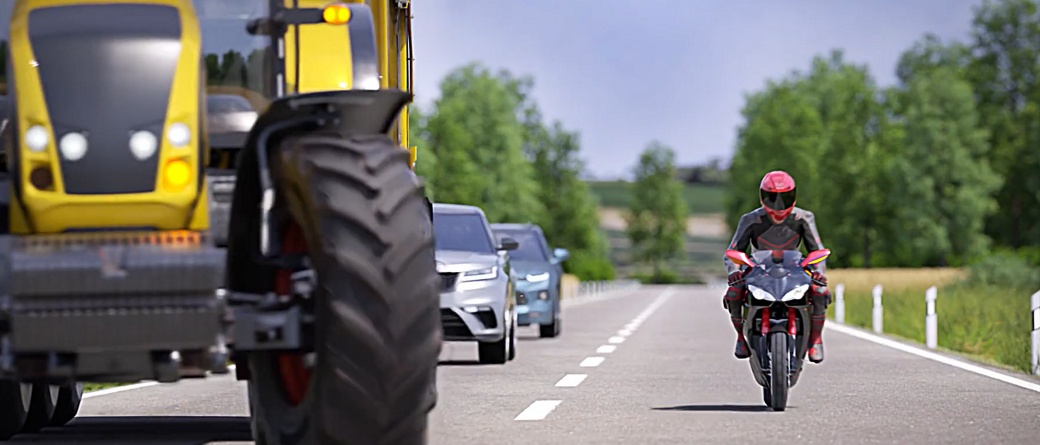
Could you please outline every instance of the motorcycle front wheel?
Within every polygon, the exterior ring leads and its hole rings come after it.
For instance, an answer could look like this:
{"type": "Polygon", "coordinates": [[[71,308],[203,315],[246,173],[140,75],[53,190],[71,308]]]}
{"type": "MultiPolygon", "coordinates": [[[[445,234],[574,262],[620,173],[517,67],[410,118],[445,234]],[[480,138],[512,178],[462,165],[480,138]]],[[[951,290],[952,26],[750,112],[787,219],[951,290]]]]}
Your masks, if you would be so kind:
{"type": "Polygon", "coordinates": [[[768,405],[775,411],[785,411],[788,398],[790,369],[789,336],[784,332],[774,332],[769,335],[770,353],[770,396],[768,399],[768,405]]]}

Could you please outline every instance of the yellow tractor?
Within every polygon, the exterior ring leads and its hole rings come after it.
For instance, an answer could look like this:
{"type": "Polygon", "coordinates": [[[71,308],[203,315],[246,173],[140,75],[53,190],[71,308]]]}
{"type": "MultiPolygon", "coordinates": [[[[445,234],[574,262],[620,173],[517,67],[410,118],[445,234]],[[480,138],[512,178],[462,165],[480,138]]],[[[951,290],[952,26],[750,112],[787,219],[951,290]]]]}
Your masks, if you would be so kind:
{"type": "Polygon", "coordinates": [[[407,149],[406,104],[410,102],[408,4],[400,1],[337,3],[297,0],[20,0],[0,2],[5,93],[2,138],[7,180],[6,221],[0,245],[0,438],[69,421],[77,412],[83,382],[172,381],[226,371],[229,359],[237,364],[237,377],[248,381],[254,438],[259,444],[362,443],[425,444],[427,416],[436,401],[435,380],[441,337],[430,211],[407,149]],[[219,201],[227,212],[225,237],[213,236],[209,216],[219,213],[219,201]]]}
{"type": "Polygon", "coordinates": [[[5,102],[2,142],[4,174],[0,247],[0,439],[69,421],[77,412],[84,382],[134,382],[148,378],[170,383],[184,376],[227,371],[221,294],[226,254],[209,240],[207,190],[203,176],[208,154],[200,105],[205,92],[201,78],[201,39],[197,20],[188,0],[93,1],[89,0],[18,0],[0,2],[5,102]]]}

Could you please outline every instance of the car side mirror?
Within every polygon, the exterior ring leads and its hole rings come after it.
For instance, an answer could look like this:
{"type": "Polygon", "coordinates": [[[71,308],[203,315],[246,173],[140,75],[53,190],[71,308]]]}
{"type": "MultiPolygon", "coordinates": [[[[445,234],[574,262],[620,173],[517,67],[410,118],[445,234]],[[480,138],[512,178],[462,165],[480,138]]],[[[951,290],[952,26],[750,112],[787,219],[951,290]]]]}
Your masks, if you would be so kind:
{"type": "Polygon", "coordinates": [[[498,250],[510,251],[515,250],[519,247],[519,243],[515,240],[511,238],[507,237],[503,237],[499,244],[498,250]]]}
{"type": "Polygon", "coordinates": [[[569,250],[562,248],[557,248],[553,250],[553,262],[557,264],[566,261],[569,257],[569,250]]]}

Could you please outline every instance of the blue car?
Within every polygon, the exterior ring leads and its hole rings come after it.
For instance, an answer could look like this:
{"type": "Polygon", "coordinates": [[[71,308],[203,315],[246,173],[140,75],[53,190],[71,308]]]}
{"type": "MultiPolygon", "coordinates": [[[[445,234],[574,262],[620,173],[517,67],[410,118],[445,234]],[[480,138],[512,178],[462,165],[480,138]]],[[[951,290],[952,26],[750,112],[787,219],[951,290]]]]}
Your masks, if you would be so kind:
{"type": "Polygon", "coordinates": [[[509,252],[510,262],[517,279],[516,292],[518,319],[516,323],[520,326],[539,325],[540,338],[549,338],[558,336],[561,331],[561,314],[560,305],[562,277],[564,273],[561,263],[569,257],[568,250],[560,248],[551,251],[540,226],[532,224],[499,223],[490,225],[499,242],[505,238],[511,238],[519,243],[519,248],[509,252]]]}

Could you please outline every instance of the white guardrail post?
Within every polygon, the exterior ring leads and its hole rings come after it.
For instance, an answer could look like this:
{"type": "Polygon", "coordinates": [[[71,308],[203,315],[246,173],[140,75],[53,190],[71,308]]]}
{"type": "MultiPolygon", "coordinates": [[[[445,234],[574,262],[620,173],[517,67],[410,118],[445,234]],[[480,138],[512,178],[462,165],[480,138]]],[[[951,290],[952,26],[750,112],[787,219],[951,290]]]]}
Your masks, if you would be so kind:
{"type": "Polygon", "coordinates": [[[845,288],[843,283],[838,283],[835,288],[835,319],[837,323],[844,324],[845,322],[845,313],[844,290],[845,288]]]}
{"type": "Polygon", "coordinates": [[[1031,336],[1031,364],[1034,375],[1040,375],[1040,290],[1031,296],[1032,329],[1031,336]]]}
{"type": "Polygon", "coordinates": [[[882,295],[883,289],[881,285],[877,283],[872,290],[873,304],[873,312],[872,316],[873,326],[873,331],[876,333],[882,333],[883,329],[883,318],[882,295]]]}
{"type": "Polygon", "coordinates": [[[925,291],[926,308],[925,325],[925,336],[927,349],[935,349],[937,346],[937,319],[936,310],[937,288],[932,286],[925,291]]]}

